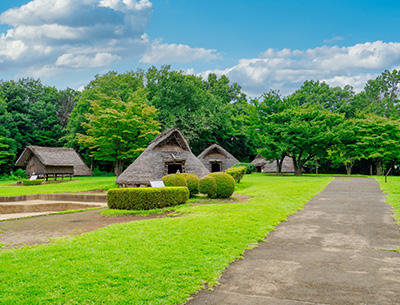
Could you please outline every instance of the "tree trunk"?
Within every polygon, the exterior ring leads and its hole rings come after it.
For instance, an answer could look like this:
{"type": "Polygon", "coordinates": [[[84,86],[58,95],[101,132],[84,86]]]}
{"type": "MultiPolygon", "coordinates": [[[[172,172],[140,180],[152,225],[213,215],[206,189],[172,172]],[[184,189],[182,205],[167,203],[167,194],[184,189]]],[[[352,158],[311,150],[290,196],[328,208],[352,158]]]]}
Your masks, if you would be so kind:
{"type": "Polygon", "coordinates": [[[383,165],[381,160],[378,160],[376,163],[376,173],[378,176],[382,176],[383,174],[383,165]]]}
{"type": "Polygon", "coordinates": [[[117,177],[121,174],[123,170],[123,166],[124,164],[122,160],[116,159],[118,160],[114,161],[114,173],[116,176],[117,177]]]}
{"type": "Polygon", "coordinates": [[[277,173],[282,173],[283,158],[284,160],[285,156],[284,156],[282,157],[281,158],[276,160],[277,164],[277,173]]]}
{"type": "Polygon", "coordinates": [[[374,175],[373,174],[372,164],[370,164],[370,176],[374,175]]]}
{"type": "Polygon", "coordinates": [[[295,176],[299,176],[302,175],[302,167],[301,162],[294,157],[293,158],[294,172],[295,176]]]}
{"type": "Polygon", "coordinates": [[[351,175],[351,173],[353,165],[350,163],[346,163],[348,164],[345,164],[347,175],[351,175]]]}

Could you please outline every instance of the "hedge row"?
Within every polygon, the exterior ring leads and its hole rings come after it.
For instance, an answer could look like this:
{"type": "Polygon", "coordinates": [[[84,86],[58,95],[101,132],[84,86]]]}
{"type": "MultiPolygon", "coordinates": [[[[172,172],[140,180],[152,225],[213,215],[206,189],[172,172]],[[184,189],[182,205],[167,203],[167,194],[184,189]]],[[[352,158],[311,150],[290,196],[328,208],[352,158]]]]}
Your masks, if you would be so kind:
{"type": "Polygon", "coordinates": [[[241,166],[237,167],[233,167],[229,169],[228,169],[224,172],[232,176],[234,180],[238,183],[240,183],[241,180],[244,175],[245,175],[246,171],[246,167],[244,166],[241,166]]]}
{"type": "Polygon", "coordinates": [[[256,170],[255,165],[254,165],[250,163],[237,163],[231,166],[234,167],[238,167],[245,166],[246,168],[246,174],[250,174],[256,170]]]}
{"type": "Polygon", "coordinates": [[[217,173],[212,173],[200,180],[199,187],[200,192],[207,195],[212,198],[229,198],[233,194],[235,187],[235,181],[232,176],[226,173],[222,172],[215,172],[217,173]]]}
{"type": "Polygon", "coordinates": [[[43,180],[43,179],[32,180],[24,179],[23,178],[22,182],[24,186],[27,186],[38,185],[42,184],[43,180]]]}
{"type": "Polygon", "coordinates": [[[158,187],[156,188],[128,188],[110,189],[107,193],[107,201],[109,209],[141,210],[146,210],[155,209],[178,205],[186,203],[189,198],[189,191],[187,187],[158,187]]]}

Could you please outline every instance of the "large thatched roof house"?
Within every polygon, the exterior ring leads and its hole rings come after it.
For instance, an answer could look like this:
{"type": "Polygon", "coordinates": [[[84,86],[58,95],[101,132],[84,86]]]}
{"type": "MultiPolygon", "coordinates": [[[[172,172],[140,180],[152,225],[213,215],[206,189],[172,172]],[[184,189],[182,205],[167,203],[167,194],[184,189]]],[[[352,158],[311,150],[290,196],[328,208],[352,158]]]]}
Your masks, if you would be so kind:
{"type": "MultiPolygon", "coordinates": [[[[271,161],[267,162],[265,158],[258,154],[255,159],[251,162],[256,168],[256,172],[273,173],[277,173],[278,171],[277,161],[271,161]]],[[[293,173],[294,171],[293,159],[289,157],[285,157],[282,164],[282,168],[281,172],[284,173],[293,173]]]]}
{"type": "Polygon", "coordinates": [[[27,146],[14,165],[20,167],[26,167],[26,171],[29,176],[33,174],[47,178],[50,176],[56,177],[57,175],[62,176],[67,175],[72,176],[92,176],[92,173],[86,164],[82,160],[73,148],[55,147],[27,146]]]}
{"type": "Polygon", "coordinates": [[[207,169],[211,172],[217,172],[224,171],[230,168],[233,164],[240,163],[236,158],[223,148],[217,144],[213,144],[207,148],[197,157],[207,169]]]}
{"type": "Polygon", "coordinates": [[[153,140],[142,154],[117,178],[116,182],[120,187],[133,186],[149,185],[149,181],[158,180],[168,174],[179,172],[195,173],[200,179],[210,173],[197,158],[193,154],[186,139],[177,128],[172,128],[160,134],[153,140]]]}

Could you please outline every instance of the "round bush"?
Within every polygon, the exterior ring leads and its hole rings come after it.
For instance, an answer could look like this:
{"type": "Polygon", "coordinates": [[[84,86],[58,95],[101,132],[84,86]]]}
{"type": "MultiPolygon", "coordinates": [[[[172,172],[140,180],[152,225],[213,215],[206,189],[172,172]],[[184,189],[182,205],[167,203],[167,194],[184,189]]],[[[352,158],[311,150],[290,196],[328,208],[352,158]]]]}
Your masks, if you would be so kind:
{"type": "Polygon", "coordinates": [[[209,174],[211,176],[216,180],[217,187],[216,192],[216,197],[219,198],[228,198],[233,194],[235,187],[235,181],[232,176],[226,173],[222,172],[218,172],[209,174]]]}
{"type": "Polygon", "coordinates": [[[187,187],[188,185],[185,178],[182,174],[170,174],[163,177],[162,178],[166,187],[179,186],[185,186],[187,187]]]}
{"type": "Polygon", "coordinates": [[[186,179],[188,190],[189,188],[190,196],[192,196],[199,193],[199,183],[200,179],[193,173],[182,173],[181,175],[186,179]]]}
{"type": "Polygon", "coordinates": [[[209,175],[199,180],[199,192],[203,194],[207,194],[210,197],[214,197],[216,194],[217,187],[217,183],[215,178],[209,175]]]}

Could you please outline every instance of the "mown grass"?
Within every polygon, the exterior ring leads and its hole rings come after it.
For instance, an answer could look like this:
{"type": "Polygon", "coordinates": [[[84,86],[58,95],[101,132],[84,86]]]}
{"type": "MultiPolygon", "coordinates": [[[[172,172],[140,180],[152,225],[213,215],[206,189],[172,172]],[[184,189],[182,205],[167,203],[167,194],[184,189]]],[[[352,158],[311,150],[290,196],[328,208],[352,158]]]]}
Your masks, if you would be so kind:
{"type": "Polygon", "coordinates": [[[176,207],[177,212],[185,214],[181,217],[169,217],[112,225],[96,231],[53,243],[26,248],[3,251],[0,255],[0,301],[5,304],[180,304],[186,302],[189,296],[199,290],[206,283],[211,285],[215,284],[222,271],[234,260],[240,258],[246,249],[253,247],[256,243],[262,241],[269,232],[289,215],[301,209],[307,201],[324,188],[333,179],[326,177],[270,177],[260,174],[246,175],[236,192],[253,197],[250,201],[242,203],[218,204],[176,207]]]}
{"type": "Polygon", "coordinates": [[[52,182],[40,185],[34,186],[9,186],[13,184],[15,185],[16,181],[2,181],[0,184],[0,196],[14,196],[34,194],[49,193],[71,193],[84,192],[99,189],[105,190],[116,187],[118,186],[115,182],[116,177],[74,177],[72,181],[68,181],[69,178],[63,182],[52,182]]]}
{"type": "Polygon", "coordinates": [[[379,182],[381,190],[385,193],[387,194],[386,197],[386,201],[394,207],[394,210],[396,214],[396,221],[399,226],[400,224],[400,177],[398,176],[391,176],[387,177],[387,183],[385,183],[385,177],[383,176],[376,176],[375,179],[379,182]]]}

